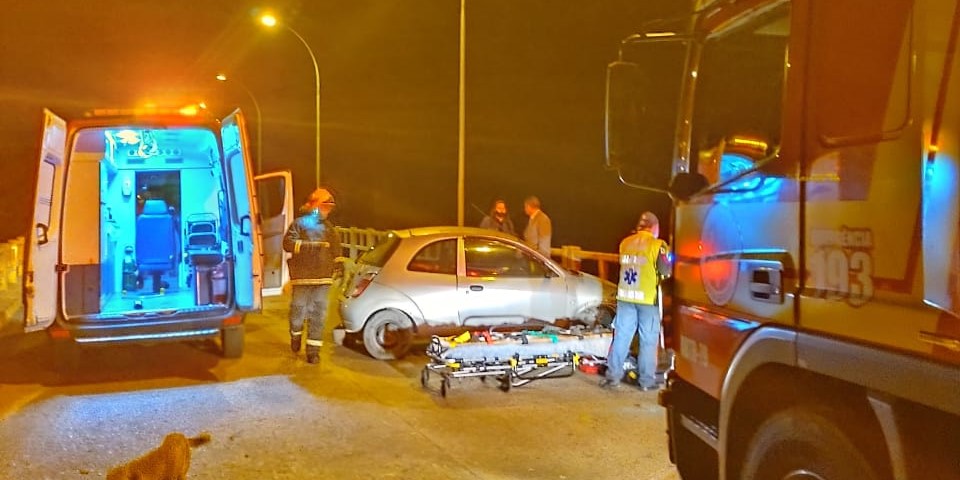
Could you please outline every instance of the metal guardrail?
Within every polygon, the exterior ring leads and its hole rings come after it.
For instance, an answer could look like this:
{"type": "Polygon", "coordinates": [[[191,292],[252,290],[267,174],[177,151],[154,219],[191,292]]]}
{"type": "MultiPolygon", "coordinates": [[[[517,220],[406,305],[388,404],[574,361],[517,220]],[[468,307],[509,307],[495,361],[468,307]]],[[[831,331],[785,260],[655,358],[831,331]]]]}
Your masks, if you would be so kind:
{"type": "Polygon", "coordinates": [[[588,271],[595,274],[599,277],[616,283],[619,267],[620,256],[615,253],[588,251],[583,250],[578,246],[562,246],[561,248],[551,248],[551,256],[555,259],[559,259],[561,265],[566,268],[578,271],[588,271]],[[588,268],[592,266],[596,268],[588,268]]]}
{"type": "Polygon", "coordinates": [[[347,252],[347,257],[355,261],[361,253],[371,249],[384,238],[388,235],[389,231],[382,231],[368,228],[348,227],[338,227],[335,229],[340,236],[342,248],[347,252]]]}
{"type": "MultiPolygon", "coordinates": [[[[613,281],[618,273],[619,261],[619,255],[615,253],[599,252],[582,250],[579,246],[563,246],[558,248],[551,248],[551,257],[559,261],[564,268],[595,273],[598,277],[613,281]]],[[[355,261],[360,254],[372,248],[390,232],[366,228],[348,227],[335,227],[340,235],[342,245],[351,260],[355,261]]]]}

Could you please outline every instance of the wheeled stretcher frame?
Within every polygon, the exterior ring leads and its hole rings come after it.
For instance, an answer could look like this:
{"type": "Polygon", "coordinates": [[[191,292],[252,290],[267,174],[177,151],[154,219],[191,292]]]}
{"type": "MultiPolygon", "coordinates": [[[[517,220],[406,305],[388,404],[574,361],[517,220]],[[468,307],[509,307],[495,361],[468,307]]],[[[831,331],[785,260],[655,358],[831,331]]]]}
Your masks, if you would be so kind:
{"type": "Polygon", "coordinates": [[[458,337],[433,337],[426,353],[430,361],[421,371],[421,386],[428,388],[432,374],[441,377],[440,390],[441,396],[446,397],[451,387],[452,379],[475,378],[486,381],[490,376],[497,380],[502,391],[509,392],[511,388],[525,385],[535,380],[571,376],[577,369],[581,352],[594,354],[598,351],[605,355],[612,337],[609,333],[601,334],[557,333],[530,331],[507,333],[497,333],[486,331],[477,333],[475,338],[469,331],[458,337]]]}

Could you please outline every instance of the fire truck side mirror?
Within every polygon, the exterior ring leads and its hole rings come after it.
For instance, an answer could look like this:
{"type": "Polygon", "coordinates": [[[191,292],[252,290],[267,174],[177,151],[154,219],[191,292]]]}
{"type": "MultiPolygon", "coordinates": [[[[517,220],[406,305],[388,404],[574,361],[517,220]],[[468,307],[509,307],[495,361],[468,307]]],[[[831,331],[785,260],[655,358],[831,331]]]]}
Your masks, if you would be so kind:
{"type": "Polygon", "coordinates": [[[630,62],[616,61],[608,64],[605,106],[605,167],[612,169],[619,169],[626,165],[638,164],[640,154],[639,141],[641,136],[639,130],[640,111],[639,86],[641,74],[639,65],[630,62]]]}
{"type": "Polygon", "coordinates": [[[621,182],[632,187],[666,194],[672,176],[681,90],[687,47],[685,42],[666,42],[662,43],[645,43],[624,47],[620,60],[608,64],[605,106],[605,164],[608,169],[616,170],[621,182]]]}

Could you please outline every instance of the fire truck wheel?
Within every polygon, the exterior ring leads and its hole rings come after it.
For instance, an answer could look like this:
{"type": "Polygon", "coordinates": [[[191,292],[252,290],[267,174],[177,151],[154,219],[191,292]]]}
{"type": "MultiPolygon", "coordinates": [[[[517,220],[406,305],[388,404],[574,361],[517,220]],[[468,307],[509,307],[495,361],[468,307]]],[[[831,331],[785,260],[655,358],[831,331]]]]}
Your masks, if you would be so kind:
{"type": "Polygon", "coordinates": [[[792,479],[797,478],[875,480],[879,479],[870,460],[851,438],[835,423],[826,416],[808,408],[794,407],[776,413],[761,424],[748,445],[739,478],[772,479],[792,479]]]}
{"type": "Polygon", "coordinates": [[[371,356],[380,360],[392,360],[404,357],[409,351],[412,334],[412,325],[409,319],[402,312],[391,310],[383,310],[370,317],[363,329],[363,339],[364,347],[371,356]]]}
{"type": "Polygon", "coordinates": [[[241,358],[244,348],[244,324],[228,327],[221,330],[221,342],[222,356],[225,358],[241,358]]]}

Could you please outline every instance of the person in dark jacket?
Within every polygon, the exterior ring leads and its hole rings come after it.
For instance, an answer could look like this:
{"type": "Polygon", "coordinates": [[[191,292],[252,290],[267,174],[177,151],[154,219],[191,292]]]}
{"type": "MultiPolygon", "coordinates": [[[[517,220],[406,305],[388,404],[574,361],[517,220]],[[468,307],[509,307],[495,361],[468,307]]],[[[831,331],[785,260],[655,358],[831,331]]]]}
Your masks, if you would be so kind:
{"type": "Polygon", "coordinates": [[[302,215],[295,219],[284,236],[282,249],[292,254],[288,262],[292,295],[289,318],[292,351],[297,354],[301,348],[304,323],[307,323],[306,355],[307,363],[318,364],[329,290],[337,263],[336,258],[342,254],[339,236],[327,218],[336,205],[330,192],[322,188],[317,188],[310,195],[301,209],[302,215]]]}
{"type": "Polygon", "coordinates": [[[494,230],[507,233],[516,236],[516,232],[512,221],[508,214],[505,201],[498,199],[494,203],[490,213],[483,218],[479,226],[483,228],[494,230]]]}

